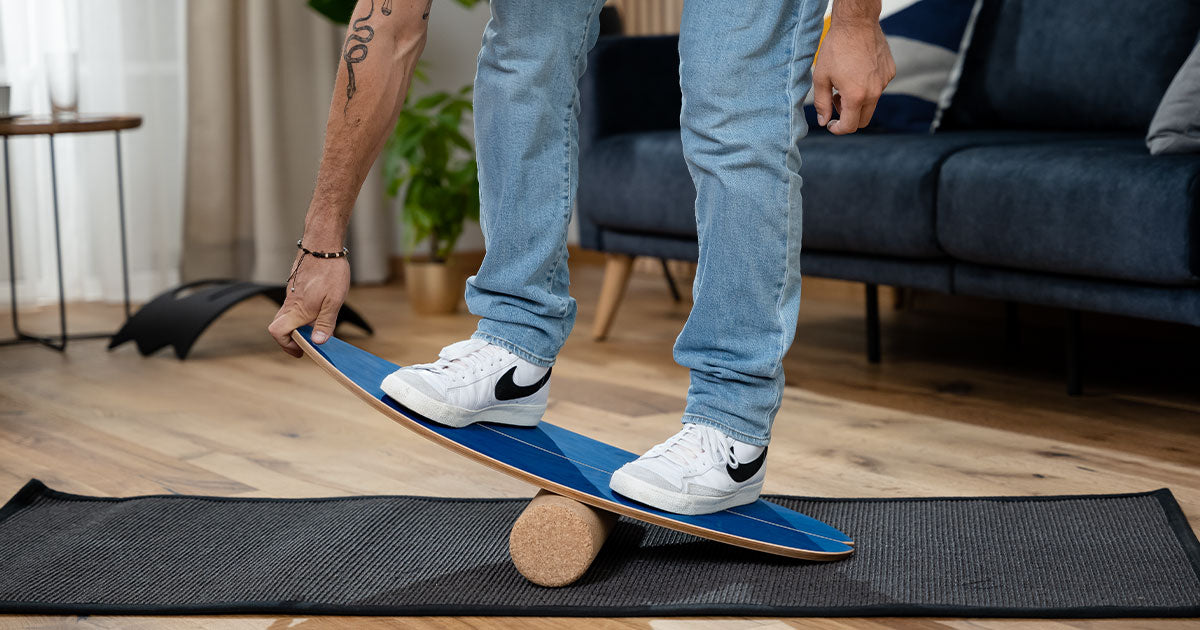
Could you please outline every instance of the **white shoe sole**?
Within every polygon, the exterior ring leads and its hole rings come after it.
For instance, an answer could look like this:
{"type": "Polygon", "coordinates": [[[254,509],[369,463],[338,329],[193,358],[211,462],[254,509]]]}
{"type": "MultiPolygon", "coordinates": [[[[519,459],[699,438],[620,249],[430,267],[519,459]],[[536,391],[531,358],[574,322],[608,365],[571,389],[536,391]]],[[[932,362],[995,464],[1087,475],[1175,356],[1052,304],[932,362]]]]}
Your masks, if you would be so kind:
{"type": "Polygon", "coordinates": [[[480,410],[471,410],[459,407],[432,398],[390,373],[381,384],[381,388],[389,397],[411,410],[438,424],[454,428],[460,428],[479,422],[486,422],[513,426],[532,427],[539,423],[546,410],[546,405],[534,405],[511,404],[494,405],[480,410]]]}
{"type": "Polygon", "coordinates": [[[712,513],[755,502],[761,493],[762,481],[741,488],[731,495],[723,497],[716,497],[693,495],[656,486],[618,470],[611,476],[610,489],[623,496],[660,510],[683,515],[698,515],[712,513]]]}

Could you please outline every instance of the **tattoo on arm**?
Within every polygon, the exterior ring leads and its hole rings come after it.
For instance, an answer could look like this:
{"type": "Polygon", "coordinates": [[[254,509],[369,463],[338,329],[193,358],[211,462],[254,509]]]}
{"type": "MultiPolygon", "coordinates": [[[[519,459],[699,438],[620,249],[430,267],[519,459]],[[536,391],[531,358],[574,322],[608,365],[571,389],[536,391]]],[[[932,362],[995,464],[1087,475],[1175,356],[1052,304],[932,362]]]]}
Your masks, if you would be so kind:
{"type": "MultiPolygon", "coordinates": [[[[370,0],[369,12],[363,17],[353,20],[351,29],[346,39],[342,55],[346,64],[347,76],[346,101],[342,111],[345,114],[352,99],[357,91],[356,79],[354,65],[363,62],[367,57],[369,51],[367,46],[372,40],[374,36],[374,29],[367,23],[374,15],[374,0],[370,0]]],[[[394,0],[382,0],[381,13],[386,17],[392,14],[394,0]]],[[[422,19],[427,20],[430,13],[432,0],[428,0],[422,19]]]]}
{"type": "MultiPolygon", "coordinates": [[[[354,64],[360,63],[366,59],[368,52],[367,44],[373,39],[374,31],[372,27],[365,23],[372,18],[374,9],[374,0],[371,0],[370,7],[368,14],[353,21],[352,28],[345,42],[343,55],[346,65],[348,78],[347,89],[347,99],[344,108],[344,114],[357,90],[354,68],[354,64]],[[352,46],[350,42],[358,42],[352,46]]],[[[385,0],[385,14],[390,13],[389,0],[385,0]]]]}

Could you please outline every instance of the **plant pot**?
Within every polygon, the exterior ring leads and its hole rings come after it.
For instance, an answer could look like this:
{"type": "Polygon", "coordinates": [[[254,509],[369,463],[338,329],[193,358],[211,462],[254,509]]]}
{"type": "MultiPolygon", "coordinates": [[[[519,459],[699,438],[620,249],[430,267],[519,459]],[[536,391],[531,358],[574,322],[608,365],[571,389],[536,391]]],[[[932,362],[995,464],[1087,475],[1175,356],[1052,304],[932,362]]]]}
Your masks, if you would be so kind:
{"type": "Polygon", "coordinates": [[[447,263],[414,261],[406,261],[404,267],[404,281],[407,295],[414,312],[423,315],[454,314],[463,295],[464,289],[461,275],[456,267],[447,263]]]}

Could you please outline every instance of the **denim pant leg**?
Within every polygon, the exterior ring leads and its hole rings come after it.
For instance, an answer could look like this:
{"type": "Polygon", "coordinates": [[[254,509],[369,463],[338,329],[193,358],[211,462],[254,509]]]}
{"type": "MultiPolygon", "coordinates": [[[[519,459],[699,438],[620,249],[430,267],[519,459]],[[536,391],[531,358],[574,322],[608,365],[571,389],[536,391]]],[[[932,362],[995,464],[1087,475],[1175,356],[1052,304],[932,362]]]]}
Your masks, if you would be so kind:
{"type": "Polygon", "coordinates": [[[692,311],[674,346],[674,360],[691,371],[684,421],[714,426],[745,442],[765,445],[782,398],[783,384],[782,358],[794,339],[800,296],[801,204],[798,141],[808,132],[800,106],[811,85],[811,67],[822,27],[825,0],[783,0],[767,3],[733,3],[716,0],[686,0],[680,43],[682,100],[681,131],[685,157],[696,188],[699,253],[692,311]]]}
{"type": "Polygon", "coordinates": [[[469,311],[481,318],[473,336],[499,345],[537,365],[551,366],[574,324],[576,301],[569,296],[566,239],[577,184],[579,80],[584,71],[587,53],[595,43],[603,0],[491,0],[491,18],[485,30],[475,79],[474,118],[481,201],[481,224],[487,253],[478,272],[468,279],[465,296],[469,311]]]}

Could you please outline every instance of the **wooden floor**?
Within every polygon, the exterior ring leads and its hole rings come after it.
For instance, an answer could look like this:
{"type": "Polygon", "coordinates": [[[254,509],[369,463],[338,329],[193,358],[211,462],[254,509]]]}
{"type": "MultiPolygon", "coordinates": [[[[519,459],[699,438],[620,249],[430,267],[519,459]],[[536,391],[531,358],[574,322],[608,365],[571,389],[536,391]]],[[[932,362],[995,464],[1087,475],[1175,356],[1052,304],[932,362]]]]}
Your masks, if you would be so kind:
{"type": "MultiPolygon", "coordinates": [[[[1085,316],[1088,364],[1084,397],[1063,394],[1060,311],[1029,308],[1019,350],[1005,343],[1001,304],[921,294],[897,311],[885,299],[883,364],[865,363],[861,289],[854,285],[808,280],[796,341],[786,360],[789,387],[774,430],[766,492],[834,496],[921,496],[1124,492],[1170,487],[1194,522],[1200,522],[1200,338],[1197,329],[1098,316],[1085,316]]],[[[68,492],[118,496],[160,492],[289,497],[392,493],[455,496],[532,496],[533,488],[469,461],[450,457],[372,411],[307,360],[294,360],[275,349],[264,328],[275,310],[267,300],[240,304],[206,333],[185,363],[165,352],[143,359],[131,345],[106,353],[103,340],[75,343],[63,355],[35,346],[0,348],[0,495],[8,497],[33,476],[68,492]]],[[[633,451],[643,450],[675,431],[685,400],[687,373],[672,362],[670,350],[689,305],[672,303],[661,278],[636,273],[608,342],[594,343],[588,337],[600,269],[583,265],[574,270],[580,320],[556,367],[548,420],[633,451]]],[[[581,620],[491,618],[61,617],[0,617],[0,628],[383,628],[553,628],[580,625],[581,620]]],[[[731,619],[638,619],[588,620],[587,627],[671,630],[814,628],[1195,628],[1194,620],[731,619]]],[[[469,335],[474,325],[471,315],[416,318],[395,286],[352,290],[350,300],[378,329],[375,337],[347,336],[351,341],[399,363],[429,361],[441,346],[469,335]]],[[[80,304],[70,310],[73,329],[110,328],[119,324],[119,308],[80,304]]],[[[53,329],[54,313],[40,312],[23,318],[23,326],[53,329]]]]}

